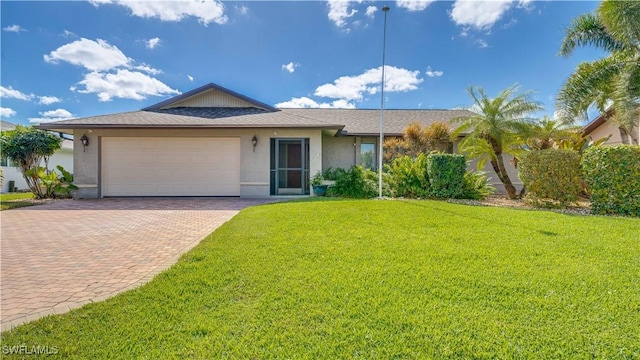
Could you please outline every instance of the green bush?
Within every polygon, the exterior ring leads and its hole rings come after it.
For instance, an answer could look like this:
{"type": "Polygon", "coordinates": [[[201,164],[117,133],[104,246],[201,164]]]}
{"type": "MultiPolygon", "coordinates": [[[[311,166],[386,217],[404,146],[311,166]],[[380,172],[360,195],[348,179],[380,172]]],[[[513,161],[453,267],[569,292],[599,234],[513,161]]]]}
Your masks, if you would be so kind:
{"type": "Polygon", "coordinates": [[[640,146],[622,145],[613,147],[593,147],[586,150],[582,160],[582,172],[590,193],[592,212],[596,214],[613,214],[640,217],[640,146]]]}
{"type": "Polygon", "coordinates": [[[328,169],[324,174],[324,178],[335,181],[335,184],[329,187],[327,191],[327,195],[336,197],[359,198],[375,198],[378,194],[378,174],[361,166],[354,166],[347,170],[339,168],[335,170],[328,169]]]}
{"type": "Polygon", "coordinates": [[[386,170],[388,177],[390,190],[395,197],[416,198],[426,198],[430,197],[430,186],[427,171],[427,157],[423,152],[416,157],[412,158],[406,155],[395,159],[390,165],[386,165],[386,170]]]}
{"type": "Polygon", "coordinates": [[[495,193],[496,190],[490,183],[485,171],[467,171],[464,175],[464,188],[463,193],[461,198],[465,199],[482,200],[491,194],[495,193]]]}
{"type": "Polygon", "coordinates": [[[464,193],[465,184],[464,177],[466,170],[466,161],[464,156],[459,154],[434,154],[427,155],[427,170],[430,183],[430,190],[433,197],[438,198],[462,198],[464,193]]]}
{"type": "Polygon", "coordinates": [[[548,149],[528,152],[521,156],[518,166],[518,174],[527,190],[526,201],[538,207],[559,207],[564,208],[577,200],[581,190],[580,167],[580,153],[574,150],[554,149],[548,149]]]}

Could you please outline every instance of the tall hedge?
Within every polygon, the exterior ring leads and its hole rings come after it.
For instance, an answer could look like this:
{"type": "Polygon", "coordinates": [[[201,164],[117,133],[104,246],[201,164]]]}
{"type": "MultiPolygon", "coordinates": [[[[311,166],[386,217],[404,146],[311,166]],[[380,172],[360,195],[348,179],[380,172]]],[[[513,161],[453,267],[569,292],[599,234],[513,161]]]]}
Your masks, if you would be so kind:
{"type": "Polygon", "coordinates": [[[587,184],[591,200],[592,212],[596,214],[613,214],[640,217],[640,146],[621,145],[612,147],[593,147],[586,150],[581,163],[583,176],[587,184]]]}
{"type": "Polygon", "coordinates": [[[434,154],[427,155],[427,171],[430,184],[430,191],[433,197],[440,198],[462,198],[464,194],[465,184],[464,176],[466,171],[466,160],[464,155],[456,154],[434,154]]]}
{"type": "Polygon", "coordinates": [[[581,189],[580,168],[580,153],[574,150],[556,149],[548,149],[544,150],[531,151],[521,156],[518,165],[518,174],[527,190],[526,200],[536,206],[565,207],[571,203],[577,201],[581,189]]]}

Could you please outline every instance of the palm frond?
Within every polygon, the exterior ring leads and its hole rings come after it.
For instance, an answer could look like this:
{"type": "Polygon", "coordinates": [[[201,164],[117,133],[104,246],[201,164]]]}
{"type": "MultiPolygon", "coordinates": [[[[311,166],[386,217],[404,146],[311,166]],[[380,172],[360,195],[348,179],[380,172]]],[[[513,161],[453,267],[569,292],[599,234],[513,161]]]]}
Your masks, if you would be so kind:
{"type": "Polygon", "coordinates": [[[603,113],[605,105],[613,96],[613,81],[620,72],[621,67],[621,63],[612,56],[592,62],[584,62],[579,65],[571,76],[566,81],[560,90],[556,102],[556,106],[563,122],[568,123],[573,123],[576,119],[586,118],[586,111],[591,104],[596,104],[601,112],[603,113]]]}
{"type": "Polygon", "coordinates": [[[579,16],[573,20],[571,24],[565,31],[565,37],[560,47],[559,54],[566,57],[572,54],[576,47],[591,46],[610,52],[625,49],[625,44],[619,41],[608,33],[607,29],[598,16],[593,14],[585,14],[579,16]]]}
{"type": "Polygon", "coordinates": [[[597,11],[597,16],[609,35],[621,44],[627,49],[633,49],[637,52],[640,46],[640,1],[604,1],[599,7],[597,11]]]}

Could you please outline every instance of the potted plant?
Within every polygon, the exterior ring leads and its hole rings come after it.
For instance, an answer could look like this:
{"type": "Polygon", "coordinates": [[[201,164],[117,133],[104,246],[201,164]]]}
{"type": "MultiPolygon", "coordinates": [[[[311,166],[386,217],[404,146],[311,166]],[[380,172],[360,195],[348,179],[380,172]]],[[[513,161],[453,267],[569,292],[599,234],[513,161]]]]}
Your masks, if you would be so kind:
{"type": "Polygon", "coordinates": [[[311,183],[313,190],[314,195],[319,196],[325,196],[326,194],[327,189],[328,185],[323,184],[324,177],[320,171],[318,171],[311,179],[310,183],[311,183]]]}

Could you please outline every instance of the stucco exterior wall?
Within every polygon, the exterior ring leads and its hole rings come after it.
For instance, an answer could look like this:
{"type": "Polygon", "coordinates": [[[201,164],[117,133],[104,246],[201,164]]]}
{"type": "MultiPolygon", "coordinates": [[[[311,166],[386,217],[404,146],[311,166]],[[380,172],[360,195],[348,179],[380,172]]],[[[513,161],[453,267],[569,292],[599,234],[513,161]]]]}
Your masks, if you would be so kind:
{"type": "Polygon", "coordinates": [[[101,197],[101,174],[100,151],[101,137],[239,137],[241,142],[241,152],[240,193],[241,197],[268,197],[270,192],[270,138],[309,138],[310,154],[310,173],[313,174],[322,169],[322,139],[321,130],[309,129],[168,129],[96,129],[91,131],[87,130],[75,130],[73,135],[76,139],[74,157],[74,183],[79,187],[74,196],[78,198],[94,198],[101,197]],[[84,133],[88,136],[90,144],[84,151],[79,139],[84,133]],[[255,134],[258,142],[254,152],[251,140],[255,134]]]}
{"type": "MultiPolygon", "coordinates": [[[[611,122],[606,120],[604,123],[595,129],[589,134],[593,140],[598,140],[606,137],[610,135],[612,136],[606,141],[604,145],[611,146],[624,144],[622,138],[619,127],[611,122]]],[[[632,137],[637,140],[640,136],[640,134],[638,131],[638,126],[633,131],[632,137]]]]}
{"type": "Polygon", "coordinates": [[[356,137],[349,136],[337,137],[323,134],[322,139],[323,144],[322,163],[322,171],[325,171],[329,168],[335,169],[340,168],[347,169],[356,164],[356,155],[357,151],[356,137]]]}

